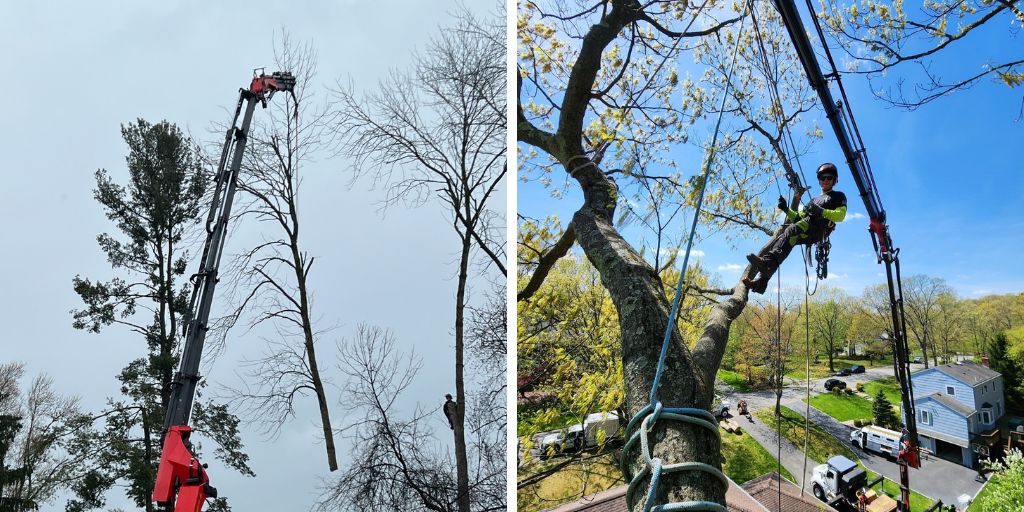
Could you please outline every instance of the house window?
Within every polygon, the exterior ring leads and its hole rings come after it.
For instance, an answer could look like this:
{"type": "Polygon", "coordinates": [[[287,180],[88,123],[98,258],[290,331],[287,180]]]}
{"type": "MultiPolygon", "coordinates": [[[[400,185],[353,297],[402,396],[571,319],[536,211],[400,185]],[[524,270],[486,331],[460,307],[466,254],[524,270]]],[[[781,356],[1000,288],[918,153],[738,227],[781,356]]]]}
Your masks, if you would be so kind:
{"type": "Polygon", "coordinates": [[[992,414],[990,409],[985,409],[981,411],[981,418],[982,423],[987,425],[992,424],[992,414]]]}
{"type": "Polygon", "coordinates": [[[983,386],[983,394],[987,394],[988,392],[988,388],[987,384],[983,386]]]}
{"type": "Polygon", "coordinates": [[[946,386],[946,394],[950,395],[951,396],[955,396],[955,388],[952,386],[946,386]]]}
{"type": "Polygon", "coordinates": [[[932,423],[932,416],[930,412],[926,410],[922,410],[921,413],[921,422],[922,424],[931,425],[932,423]]]}

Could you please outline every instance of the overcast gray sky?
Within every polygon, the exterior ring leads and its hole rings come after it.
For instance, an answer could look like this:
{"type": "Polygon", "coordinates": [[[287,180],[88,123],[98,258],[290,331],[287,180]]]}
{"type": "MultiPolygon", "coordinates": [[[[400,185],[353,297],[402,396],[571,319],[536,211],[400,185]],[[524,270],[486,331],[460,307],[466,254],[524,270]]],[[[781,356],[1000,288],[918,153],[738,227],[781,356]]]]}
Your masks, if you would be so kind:
{"type": "MultiPolygon", "coordinates": [[[[94,239],[99,233],[115,231],[92,196],[95,170],[105,168],[121,183],[126,175],[120,125],[141,117],[153,122],[165,119],[206,140],[222,138],[207,132],[212,122],[228,122],[239,88],[248,85],[254,67],[273,67],[273,37],[283,26],[297,42],[311,41],[319,52],[319,79],[326,85],[351,78],[359,92],[373,88],[389,69],[409,66],[412,49],[423,46],[448,18],[454,3],[405,1],[267,2],[5,2],[0,15],[4,102],[0,125],[3,162],[0,207],[4,238],[0,245],[0,361],[24,361],[28,375],[50,374],[59,393],[80,395],[85,408],[98,412],[119,391],[115,375],[131,360],[145,354],[139,337],[115,326],[94,335],[72,329],[69,311],[81,305],[70,284],[76,274],[105,281],[114,275],[94,239]]],[[[302,203],[304,244],[317,261],[312,272],[315,312],[326,324],[341,323],[333,337],[350,337],[359,321],[392,329],[403,349],[414,349],[425,359],[412,400],[429,407],[439,406],[445,392],[454,392],[451,339],[457,254],[454,233],[439,209],[430,205],[414,210],[396,206],[382,214],[377,204],[384,194],[361,182],[348,189],[347,163],[335,157],[306,167],[302,203]]],[[[242,433],[258,479],[244,479],[210,459],[212,482],[237,510],[305,510],[315,501],[319,479],[328,476],[322,442],[317,436],[313,398],[306,399],[298,419],[287,426],[279,439],[270,442],[247,430],[242,433]]],[[[257,357],[264,346],[255,336],[235,336],[207,376],[213,382],[231,382],[241,357],[257,357]]],[[[239,248],[238,241],[257,236],[258,225],[235,225],[228,251],[239,248]]],[[[133,508],[119,489],[108,497],[108,507],[133,508]]],[[[348,446],[340,443],[339,461],[346,466],[348,446]]],[[[44,506],[43,510],[63,510],[63,500],[44,506]]],[[[433,421],[438,428],[445,421],[438,411],[433,421]]],[[[323,364],[333,366],[333,357],[321,356],[323,364]]],[[[474,9],[485,14],[492,3],[474,9]]],[[[345,421],[334,413],[336,425],[345,421]]]]}

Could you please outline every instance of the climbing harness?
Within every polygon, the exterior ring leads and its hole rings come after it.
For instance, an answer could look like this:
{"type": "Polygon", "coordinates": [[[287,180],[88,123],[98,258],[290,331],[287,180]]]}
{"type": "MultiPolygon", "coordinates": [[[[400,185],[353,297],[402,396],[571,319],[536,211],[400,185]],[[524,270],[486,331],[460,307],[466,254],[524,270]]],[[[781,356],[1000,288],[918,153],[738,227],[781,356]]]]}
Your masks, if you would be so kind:
{"type": "Polygon", "coordinates": [[[650,476],[650,480],[644,500],[642,512],[695,511],[727,512],[727,508],[721,504],[707,501],[693,501],[653,505],[659,490],[661,474],[685,471],[698,471],[710,474],[728,488],[729,480],[721,470],[708,464],[697,462],[666,463],[659,457],[654,457],[650,438],[657,422],[661,420],[686,423],[704,428],[714,433],[720,444],[721,440],[717,421],[709,411],[697,408],[665,408],[658,398],[658,390],[676,317],[685,292],[684,284],[688,262],[710,172],[714,160],[716,145],[734,71],[746,16],[745,12],[736,39],[731,67],[726,78],[726,85],[707,160],[704,167],[698,199],[693,216],[682,267],[666,328],[650,395],[650,403],[633,415],[626,428],[626,442],[621,453],[620,467],[629,482],[626,493],[627,505],[631,511],[634,507],[637,492],[645,477],[650,476]],[[645,466],[634,475],[628,460],[628,453],[639,443],[645,466]]]}

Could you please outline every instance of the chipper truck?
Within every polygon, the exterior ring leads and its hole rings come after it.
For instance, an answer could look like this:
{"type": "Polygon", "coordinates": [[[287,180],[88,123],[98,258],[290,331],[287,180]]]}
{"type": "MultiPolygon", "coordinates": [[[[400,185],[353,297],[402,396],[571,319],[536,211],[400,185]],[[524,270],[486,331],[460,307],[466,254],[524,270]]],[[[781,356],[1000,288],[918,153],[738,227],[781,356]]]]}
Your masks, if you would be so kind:
{"type": "Polygon", "coordinates": [[[866,512],[891,512],[897,510],[897,501],[883,494],[877,494],[868,488],[867,476],[866,472],[845,456],[838,455],[829,458],[827,462],[814,468],[811,481],[813,494],[820,500],[826,502],[840,510],[847,510],[851,509],[866,512]]]}

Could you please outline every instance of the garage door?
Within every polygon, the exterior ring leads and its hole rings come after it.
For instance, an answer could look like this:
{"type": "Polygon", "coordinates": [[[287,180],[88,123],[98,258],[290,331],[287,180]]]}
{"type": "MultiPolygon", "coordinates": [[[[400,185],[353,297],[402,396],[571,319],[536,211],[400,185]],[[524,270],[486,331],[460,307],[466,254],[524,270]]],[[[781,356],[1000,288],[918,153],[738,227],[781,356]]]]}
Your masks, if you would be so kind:
{"type": "Polygon", "coordinates": [[[935,455],[943,459],[959,464],[963,464],[963,448],[957,445],[936,439],[935,441],[936,445],[936,451],[935,455]]]}

